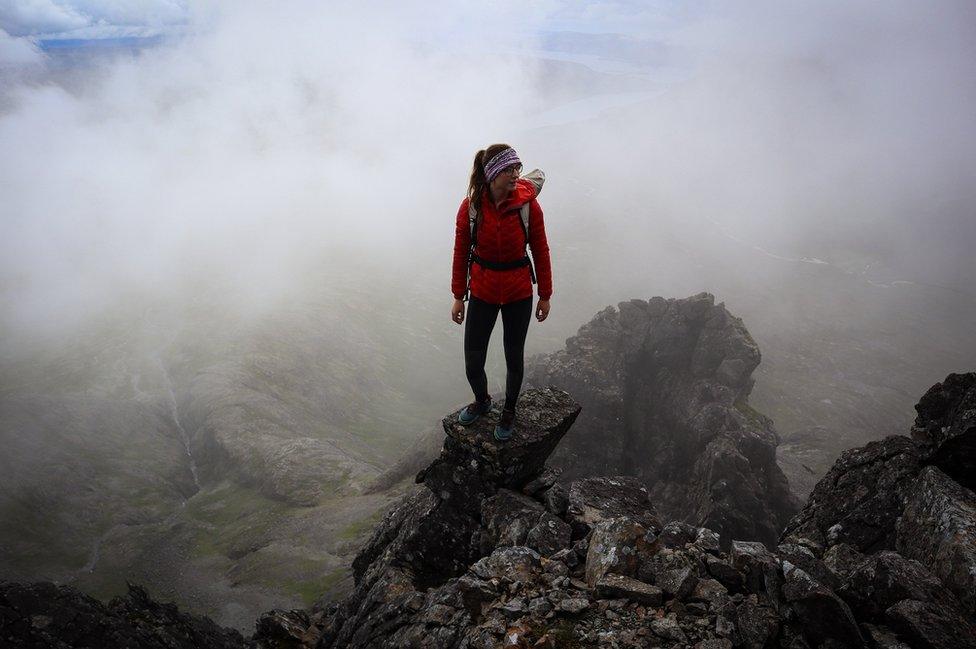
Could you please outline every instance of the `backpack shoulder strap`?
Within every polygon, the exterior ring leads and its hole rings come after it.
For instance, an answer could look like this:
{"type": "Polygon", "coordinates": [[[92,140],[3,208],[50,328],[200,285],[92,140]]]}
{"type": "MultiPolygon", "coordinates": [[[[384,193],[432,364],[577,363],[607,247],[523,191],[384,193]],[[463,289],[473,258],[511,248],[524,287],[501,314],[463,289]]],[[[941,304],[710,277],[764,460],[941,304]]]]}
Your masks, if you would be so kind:
{"type": "Polygon", "coordinates": [[[468,214],[470,233],[470,237],[471,247],[473,248],[476,242],[476,235],[478,216],[478,212],[474,205],[473,201],[469,200],[468,210],[468,214]]]}
{"type": "Polygon", "coordinates": [[[519,209],[522,227],[525,235],[526,245],[529,241],[529,229],[530,207],[530,203],[526,203],[519,209]]]}

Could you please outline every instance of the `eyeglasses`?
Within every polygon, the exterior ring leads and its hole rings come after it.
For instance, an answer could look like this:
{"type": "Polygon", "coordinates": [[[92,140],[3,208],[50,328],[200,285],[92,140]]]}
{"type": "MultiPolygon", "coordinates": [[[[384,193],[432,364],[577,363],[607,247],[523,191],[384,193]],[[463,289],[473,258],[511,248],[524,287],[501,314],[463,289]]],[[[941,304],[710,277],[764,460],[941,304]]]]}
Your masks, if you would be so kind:
{"type": "Polygon", "coordinates": [[[500,173],[503,174],[515,175],[518,176],[521,172],[523,166],[519,164],[515,164],[507,167],[503,169],[500,173]]]}

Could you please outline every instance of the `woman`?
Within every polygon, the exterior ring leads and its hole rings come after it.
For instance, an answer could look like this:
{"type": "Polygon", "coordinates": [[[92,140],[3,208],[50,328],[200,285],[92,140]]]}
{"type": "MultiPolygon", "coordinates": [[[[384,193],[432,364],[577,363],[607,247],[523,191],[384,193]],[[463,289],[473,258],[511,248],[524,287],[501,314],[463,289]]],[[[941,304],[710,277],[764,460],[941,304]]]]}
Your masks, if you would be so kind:
{"type": "Polygon", "coordinates": [[[541,185],[541,178],[535,183],[520,177],[522,165],[515,150],[505,144],[495,144],[476,153],[468,189],[468,197],[462,201],[457,216],[452,281],[453,303],[452,318],[458,325],[465,322],[464,341],[465,371],[476,400],[460,411],[459,420],[462,425],[469,425],[491,409],[485,366],[489,339],[500,310],[502,315],[503,337],[507,371],[505,404],[493,436],[500,441],[508,441],[514,429],[516,406],[524,373],[524,344],[533,309],[532,285],[535,278],[525,248],[530,247],[537,277],[539,301],[535,310],[536,319],[542,323],[549,314],[552,289],[551,265],[542,212],[536,198],[541,185]],[[522,207],[529,205],[527,233],[522,216],[522,207]],[[464,302],[470,292],[467,318],[464,302]]]}

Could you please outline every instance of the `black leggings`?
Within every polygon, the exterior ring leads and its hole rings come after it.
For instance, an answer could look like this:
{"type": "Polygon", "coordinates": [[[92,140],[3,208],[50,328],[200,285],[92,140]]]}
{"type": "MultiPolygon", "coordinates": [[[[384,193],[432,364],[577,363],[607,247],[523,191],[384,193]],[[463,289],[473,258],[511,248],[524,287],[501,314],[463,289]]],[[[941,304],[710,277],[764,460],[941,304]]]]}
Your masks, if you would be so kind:
{"type": "Polygon", "coordinates": [[[517,402],[524,374],[524,345],[533,309],[533,297],[503,305],[490,304],[472,296],[469,301],[465,322],[464,343],[464,354],[466,375],[476,399],[484,401],[489,396],[485,367],[489,340],[500,309],[503,323],[503,340],[507,370],[506,379],[506,408],[514,410],[517,402]]]}

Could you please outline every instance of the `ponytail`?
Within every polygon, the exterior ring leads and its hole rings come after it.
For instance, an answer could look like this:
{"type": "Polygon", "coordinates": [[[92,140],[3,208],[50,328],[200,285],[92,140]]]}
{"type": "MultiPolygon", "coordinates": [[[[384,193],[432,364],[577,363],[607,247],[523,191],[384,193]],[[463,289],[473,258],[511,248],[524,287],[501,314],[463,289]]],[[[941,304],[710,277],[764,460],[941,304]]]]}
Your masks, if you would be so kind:
{"type": "Polygon", "coordinates": [[[473,205],[480,220],[481,204],[484,196],[488,189],[488,183],[484,168],[484,163],[499,152],[510,147],[506,144],[493,144],[486,149],[480,150],[475,154],[472,171],[469,182],[468,190],[467,194],[471,205],[473,205]]]}

